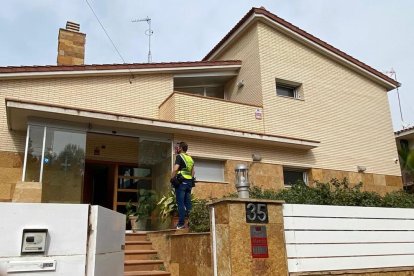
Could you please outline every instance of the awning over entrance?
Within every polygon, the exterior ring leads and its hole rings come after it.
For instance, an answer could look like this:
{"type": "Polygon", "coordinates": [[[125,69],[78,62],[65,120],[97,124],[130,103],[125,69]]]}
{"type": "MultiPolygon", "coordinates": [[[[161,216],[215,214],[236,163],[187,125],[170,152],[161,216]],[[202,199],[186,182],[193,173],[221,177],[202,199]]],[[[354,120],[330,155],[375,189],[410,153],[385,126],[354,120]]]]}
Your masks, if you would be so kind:
{"type": "Polygon", "coordinates": [[[270,144],[275,146],[284,147],[297,148],[307,150],[317,147],[320,143],[319,141],[307,140],[281,136],[269,135],[218,128],[209,127],[198,125],[185,124],[146,118],[132,116],[128,115],[91,110],[59,105],[17,100],[8,98],[6,102],[8,127],[13,130],[26,130],[29,118],[33,117],[66,121],[84,124],[89,129],[93,129],[94,126],[101,126],[115,130],[122,128],[163,133],[192,135],[237,141],[265,144],[270,144]]]}

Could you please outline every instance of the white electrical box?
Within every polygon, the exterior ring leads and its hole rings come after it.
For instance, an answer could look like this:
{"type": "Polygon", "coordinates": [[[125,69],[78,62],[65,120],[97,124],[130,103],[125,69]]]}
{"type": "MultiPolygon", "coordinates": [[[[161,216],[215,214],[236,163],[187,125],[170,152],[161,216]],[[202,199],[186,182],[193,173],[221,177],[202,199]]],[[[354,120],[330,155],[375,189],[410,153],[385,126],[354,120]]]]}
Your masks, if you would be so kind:
{"type": "Polygon", "coordinates": [[[44,254],[46,250],[47,240],[47,236],[48,230],[46,229],[25,229],[23,230],[22,241],[21,254],[44,254]]]}

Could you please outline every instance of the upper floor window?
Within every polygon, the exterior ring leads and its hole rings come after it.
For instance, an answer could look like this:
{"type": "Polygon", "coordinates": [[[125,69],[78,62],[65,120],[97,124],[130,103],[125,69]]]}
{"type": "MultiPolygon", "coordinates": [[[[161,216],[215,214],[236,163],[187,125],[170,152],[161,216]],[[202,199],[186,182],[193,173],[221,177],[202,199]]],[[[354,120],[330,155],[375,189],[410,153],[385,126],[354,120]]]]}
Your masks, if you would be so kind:
{"type": "Polygon", "coordinates": [[[301,93],[300,89],[301,85],[298,83],[276,79],[276,94],[279,96],[287,97],[297,99],[301,99],[301,93]]]}

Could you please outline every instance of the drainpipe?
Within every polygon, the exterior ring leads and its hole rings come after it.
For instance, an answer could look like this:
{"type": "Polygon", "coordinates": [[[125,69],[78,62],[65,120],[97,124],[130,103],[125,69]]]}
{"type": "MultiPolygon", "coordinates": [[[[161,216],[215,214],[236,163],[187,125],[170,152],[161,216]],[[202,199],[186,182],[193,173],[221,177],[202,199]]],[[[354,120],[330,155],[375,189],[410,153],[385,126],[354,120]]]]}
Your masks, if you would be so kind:
{"type": "Polygon", "coordinates": [[[215,208],[213,207],[211,207],[211,224],[212,240],[213,266],[213,275],[216,276],[218,275],[217,268],[217,245],[216,236],[215,217],[215,208]]]}

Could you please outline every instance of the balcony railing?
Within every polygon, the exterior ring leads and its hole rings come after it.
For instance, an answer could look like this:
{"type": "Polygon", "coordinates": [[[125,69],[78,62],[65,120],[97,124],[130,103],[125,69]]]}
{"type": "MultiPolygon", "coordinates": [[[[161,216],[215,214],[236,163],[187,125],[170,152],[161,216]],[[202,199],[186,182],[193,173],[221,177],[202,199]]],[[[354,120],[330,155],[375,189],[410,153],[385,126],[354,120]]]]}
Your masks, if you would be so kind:
{"type": "Polygon", "coordinates": [[[159,118],[163,120],[205,126],[229,129],[250,132],[263,133],[263,122],[261,117],[262,107],[248,104],[238,103],[216,98],[207,97],[179,92],[173,92],[159,107],[159,118]]]}

